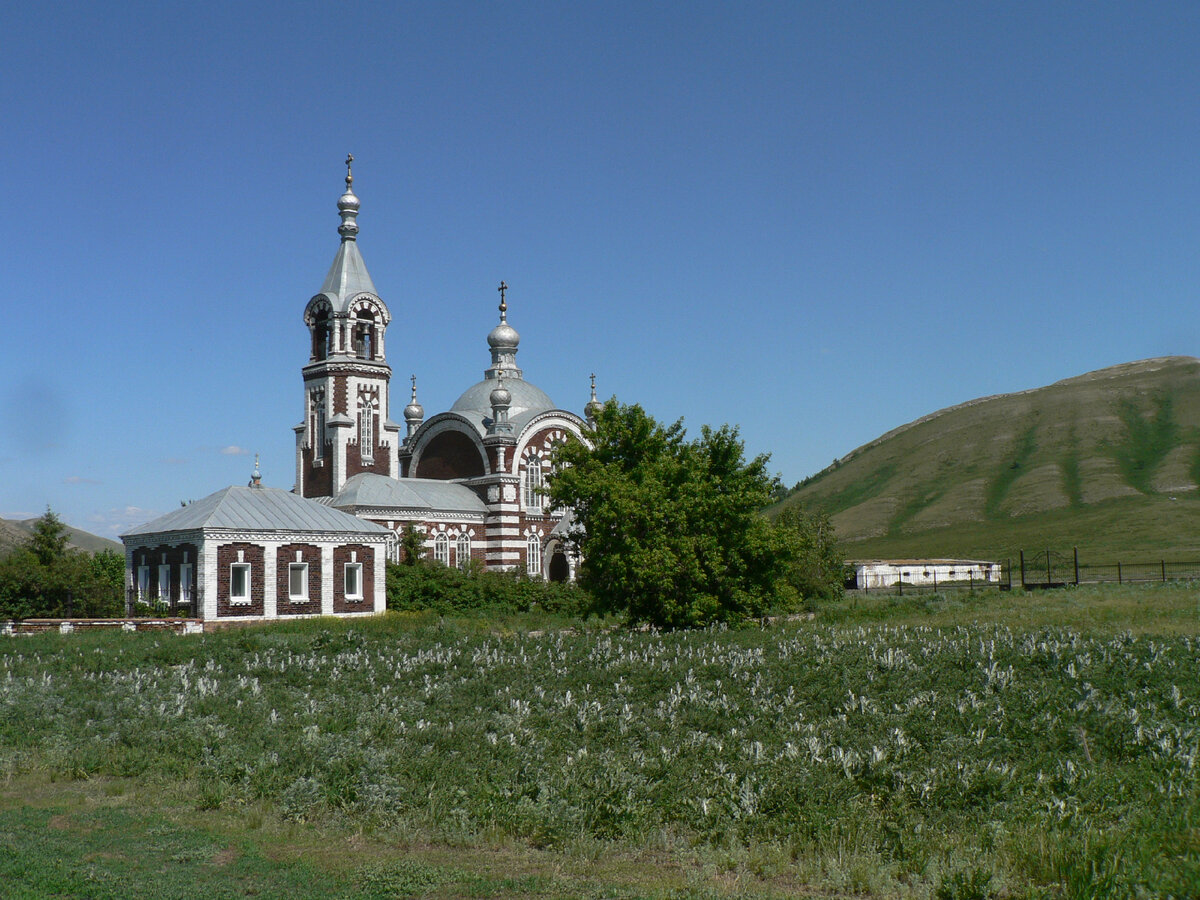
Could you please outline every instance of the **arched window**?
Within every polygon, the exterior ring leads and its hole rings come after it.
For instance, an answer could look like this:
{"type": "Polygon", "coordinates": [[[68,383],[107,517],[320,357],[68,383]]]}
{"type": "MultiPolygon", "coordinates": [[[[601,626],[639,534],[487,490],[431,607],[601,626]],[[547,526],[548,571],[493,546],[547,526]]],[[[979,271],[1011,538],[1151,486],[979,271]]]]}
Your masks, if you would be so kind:
{"type": "Polygon", "coordinates": [[[523,505],[529,510],[541,511],[544,499],[539,491],[543,484],[543,478],[542,463],[540,458],[532,457],[526,460],[524,476],[523,493],[523,505]]]}
{"type": "Polygon", "coordinates": [[[456,543],[456,564],[459,569],[465,569],[467,566],[471,557],[471,539],[470,535],[464,532],[458,536],[456,543]]]}
{"type": "Polygon", "coordinates": [[[359,438],[360,458],[363,463],[368,465],[373,463],[374,439],[374,409],[370,398],[364,397],[361,402],[359,414],[360,434],[359,438]]]}
{"type": "Polygon", "coordinates": [[[450,562],[449,541],[448,536],[443,532],[436,534],[434,542],[434,559],[444,565],[449,566],[450,562]]]}
{"type": "Polygon", "coordinates": [[[541,573],[541,547],[540,536],[536,534],[529,534],[527,541],[527,574],[538,577],[541,573]]]}
{"type": "Polygon", "coordinates": [[[323,458],[324,454],[326,423],[326,412],[323,391],[315,391],[313,395],[314,413],[314,432],[312,436],[312,445],[314,449],[314,458],[319,459],[323,458]]]}

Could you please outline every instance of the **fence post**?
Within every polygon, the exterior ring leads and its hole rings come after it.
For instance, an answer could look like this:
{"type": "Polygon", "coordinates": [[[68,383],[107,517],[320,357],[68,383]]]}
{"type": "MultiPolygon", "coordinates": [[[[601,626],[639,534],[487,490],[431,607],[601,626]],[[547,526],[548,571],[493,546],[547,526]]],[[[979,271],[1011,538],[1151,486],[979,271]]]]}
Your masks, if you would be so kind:
{"type": "Polygon", "coordinates": [[[1079,584],[1079,572],[1078,547],[1073,547],[1074,567],[1074,583],[1077,587],[1079,584]]]}
{"type": "Polygon", "coordinates": [[[1024,590],[1026,583],[1025,560],[1023,549],[1019,551],[1020,557],[1020,563],[1021,585],[1024,590]]]}
{"type": "Polygon", "coordinates": [[[1051,586],[1053,579],[1052,580],[1051,559],[1050,551],[1047,548],[1046,553],[1046,558],[1047,586],[1051,586]]]}
{"type": "Polygon", "coordinates": [[[1120,561],[1118,559],[1117,563],[1118,581],[1119,585],[1123,583],[1122,574],[1122,570],[1120,561]]]}
{"type": "Polygon", "coordinates": [[[1160,560],[1161,565],[1162,577],[1162,582],[1165,583],[1167,579],[1166,580],[1165,560],[1160,560]]]}
{"type": "Polygon", "coordinates": [[[972,596],[974,592],[973,583],[973,568],[969,572],[969,591],[972,596]]]}

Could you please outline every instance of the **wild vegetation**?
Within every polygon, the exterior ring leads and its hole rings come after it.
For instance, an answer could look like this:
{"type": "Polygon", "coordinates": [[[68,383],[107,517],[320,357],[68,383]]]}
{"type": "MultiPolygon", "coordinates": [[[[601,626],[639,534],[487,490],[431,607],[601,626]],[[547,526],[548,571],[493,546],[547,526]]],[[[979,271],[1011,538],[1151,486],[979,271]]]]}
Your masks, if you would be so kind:
{"type": "Polygon", "coordinates": [[[901,427],[860,448],[800,484],[775,509],[798,503],[827,510],[848,555],[855,558],[920,556],[1015,557],[1020,549],[1070,550],[1074,545],[1097,561],[1109,561],[1113,554],[1200,559],[1200,538],[1187,523],[1200,511],[1200,361],[1176,356],[1117,366],[1030,391],[984,398],[937,412],[901,427]]]}
{"type": "Polygon", "coordinates": [[[22,544],[0,558],[0,620],[63,616],[100,617],[119,615],[123,609],[124,555],[105,549],[92,555],[69,547],[69,529],[49,508],[46,514],[33,523],[29,535],[22,544]]]}
{"type": "MultiPolygon", "coordinates": [[[[0,643],[0,782],[46,792],[45,779],[139,779],[137,816],[216,824],[252,812],[259,825],[237,832],[259,854],[308,834],[362,834],[373,844],[369,857],[329,862],[319,877],[340,879],[342,896],[654,896],[791,895],[808,890],[901,896],[1062,897],[1194,896],[1200,887],[1200,794],[1196,765],[1200,744],[1200,616],[1193,587],[1059,592],[1055,600],[989,593],[969,597],[848,600],[826,604],[812,621],[667,633],[589,628],[538,630],[428,614],[400,614],[354,623],[309,621],[192,637],[149,635],[46,635],[0,643]],[[626,860],[592,881],[519,880],[531,858],[626,860]],[[471,879],[494,874],[496,857],[511,861],[513,884],[482,889],[471,879]],[[406,891],[375,893],[367,872],[410,879],[406,891]],[[1096,605],[1125,610],[1100,623],[1087,618],[1096,605]],[[491,848],[490,862],[471,863],[473,848],[491,848]]],[[[0,817],[0,842],[36,841],[56,807],[40,818],[10,797],[0,817]]],[[[125,863],[92,858],[86,865],[97,889],[125,863]]],[[[0,855],[0,877],[33,879],[32,868],[0,855]]]]}

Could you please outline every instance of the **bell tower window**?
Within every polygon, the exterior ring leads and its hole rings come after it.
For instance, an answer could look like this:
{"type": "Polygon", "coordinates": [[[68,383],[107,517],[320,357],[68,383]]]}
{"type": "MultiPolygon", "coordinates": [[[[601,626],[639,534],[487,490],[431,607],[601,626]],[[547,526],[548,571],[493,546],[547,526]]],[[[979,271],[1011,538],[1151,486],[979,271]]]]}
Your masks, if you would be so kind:
{"type": "Polygon", "coordinates": [[[313,426],[312,443],[314,459],[323,459],[325,450],[326,412],[323,391],[314,391],[312,395],[313,409],[313,426]]]}
{"type": "Polygon", "coordinates": [[[360,433],[359,437],[360,451],[360,458],[363,463],[368,465],[374,463],[374,405],[370,396],[363,396],[360,401],[359,416],[360,433]]]}

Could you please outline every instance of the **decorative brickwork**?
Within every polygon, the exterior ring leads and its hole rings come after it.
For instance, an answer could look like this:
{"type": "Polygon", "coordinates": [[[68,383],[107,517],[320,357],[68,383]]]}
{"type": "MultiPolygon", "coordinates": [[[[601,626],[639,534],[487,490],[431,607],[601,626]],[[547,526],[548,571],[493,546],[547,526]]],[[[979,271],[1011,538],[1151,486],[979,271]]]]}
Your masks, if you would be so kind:
{"type": "Polygon", "coordinates": [[[374,582],[375,548],[370,546],[358,544],[337,546],[334,550],[333,593],[333,614],[369,611],[374,611],[374,582]],[[345,595],[345,579],[346,565],[356,562],[362,564],[362,600],[348,600],[345,595]]]}
{"type": "Polygon", "coordinates": [[[237,542],[219,546],[217,553],[217,617],[242,616],[264,616],[264,549],[260,546],[246,542],[237,542]],[[231,603],[230,593],[232,565],[239,562],[248,563],[250,567],[249,588],[250,603],[231,603]]]}
{"type": "Polygon", "coordinates": [[[333,408],[334,414],[340,414],[344,415],[348,414],[348,380],[346,375],[338,374],[333,376],[333,408]]]}
{"type": "Polygon", "coordinates": [[[297,615],[315,615],[321,613],[322,588],[321,551],[319,547],[309,544],[289,544],[280,547],[277,552],[276,561],[277,574],[276,581],[277,612],[278,616],[297,615]],[[308,600],[303,602],[292,600],[289,595],[290,565],[296,561],[308,564],[307,577],[308,600]]]}

